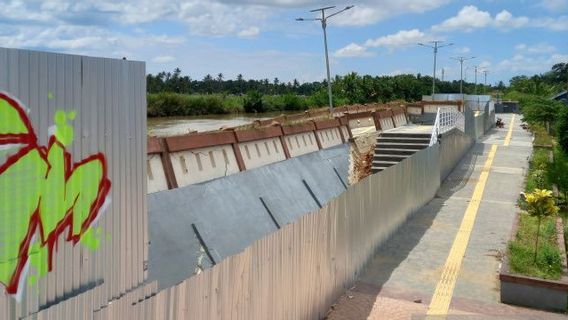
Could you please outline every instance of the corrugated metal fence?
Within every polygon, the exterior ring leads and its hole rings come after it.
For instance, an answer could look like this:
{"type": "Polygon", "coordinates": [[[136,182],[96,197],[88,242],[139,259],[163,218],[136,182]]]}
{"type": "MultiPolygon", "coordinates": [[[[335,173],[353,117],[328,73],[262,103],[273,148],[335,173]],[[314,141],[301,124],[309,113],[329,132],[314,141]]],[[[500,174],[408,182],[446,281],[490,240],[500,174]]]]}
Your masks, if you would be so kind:
{"type": "MultiPolygon", "coordinates": [[[[107,199],[110,203],[102,213],[95,226],[103,228],[99,231],[100,247],[95,252],[79,243],[75,245],[66,241],[66,233],[61,233],[53,258],[53,270],[44,277],[39,278],[36,285],[30,286],[25,281],[20,287],[23,291],[21,302],[16,302],[14,298],[2,293],[0,297],[0,319],[22,318],[88,290],[90,295],[89,301],[79,304],[64,303],[69,312],[53,319],[80,319],[70,314],[92,315],[92,311],[139,286],[145,280],[144,265],[148,254],[146,194],[146,100],[145,63],[137,62],[0,48],[0,91],[20,100],[27,110],[40,146],[47,146],[56,111],[76,111],[76,117],[68,123],[74,127],[74,141],[67,149],[74,163],[100,152],[106,160],[111,187],[107,199]]],[[[10,221],[0,221],[0,224],[19,223],[27,224],[29,217],[14,212],[10,221]]],[[[0,239],[6,239],[2,232],[11,232],[0,227],[0,239]]],[[[0,165],[5,159],[0,157],[0,165]]]]}
{"type": "MultiPolygon", "coordinates": [[[[351,187],[320,210],[304,215],[297,221],[255,242],[240,253],[226,259],[211,268],[172,287],[154,294],[155,284],[139,290],[94,313],[94,319],[317,319],[324,316],[330,305],[351,285],[358,273],[379,245],[406,220],[408,216],[432,199],[440,186],[441,172],[456,164],[470,147],[472,140],[454,129],[442,143],[423,150],[398,164],[370,177],[351,187]],[[440,157],[441,147],[446,155],[440,157]],[[469,143],[460,144],[455,141],[465,141],[469,143]]],[[[45,316],[40,319],[64,319],[66,307],[61,305],[48,310],[53,316],[45,316]]]]}
{"type": "MultiPolygon", "coordinates": [[[[147,255],[146,212],[144,195],[145,155],[144,65],[140,63],[0,49],[0,88],[20,97],[30,107],[34,125],[39,135],[45,135],[57,106],[79,111],[75,124],[76,141],[71,149],[73,158],[81,158],[96,152],[103,152],[109,164],[112,204],[99,223],[109,235],[95,255],[80,246],[61,245],[55,258],[54,271],[40,281],[37,291],[26,289],[24,301],[18,303],[4,296],[0,300],[1,318],[53,319],[317,319],[322,317],[331,305],[350,285],[376,248],[415,211],[432,199],[440,186],[441,172],[447,172],[471,145],[456,143],[454,148],[443,145],[458,140],[443,139],[441,144],[420,151],[397,165],[369,177],[353,186],[319,210],[302,216],[295,222],[255,242],[243,251],[176,285],[156,293],[156,282],[137,287],[144,279],[142,264],[147,255]],[[441,152],[452,154],[441,156],[441,152]]],[[[450,134],[462,135],[457,129],[450,134]]]]}

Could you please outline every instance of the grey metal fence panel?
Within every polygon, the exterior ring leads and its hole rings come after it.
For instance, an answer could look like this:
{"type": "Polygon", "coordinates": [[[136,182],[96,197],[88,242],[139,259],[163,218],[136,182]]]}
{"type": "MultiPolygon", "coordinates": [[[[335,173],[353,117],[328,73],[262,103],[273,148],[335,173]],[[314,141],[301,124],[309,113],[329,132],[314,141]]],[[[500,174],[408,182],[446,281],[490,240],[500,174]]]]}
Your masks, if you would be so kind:
{"type": "MultiPolygon", "coordinates": [[[[441,163],[454,163],[467,149],[451,150],[451,142],[436,145],[420,151],[397,165],[369,177],[354,185],[320,209],[302,216],[296,221],[256,241],[241,252],[225,259],[215,266],[172,287],[156,292],[155,284],[140,288],[122,297],[106,307],[89,314],[82,314],[74,319],[250,319],[318,319],[323,317],[331,304],[351,285],[358,273],[378,247],[412,214],[434,197],[440,185],[441,163]],[[456,154],[440,157],[441,153],[451,151],[456,154]]],[[[40,312],[38,319],[52,314],[59,306],[40,312]]],[[[75,298],[81,302],[92,296],[92,290],[75,298]]],[[[456,140],[472,138],[457,135],[456,140]]],[[[61,319],[69,319],[63,311],[61,319]]]]}
{"type": "Polygon", "coordinates": [[[453,130],[443,135],[441,139],[440,148],[440,176],[441,182],[445,180],[462,158],[465,153],[473,146],[475,139],[457,129],[453,129],[453,130]]]}
{"type": "Polygon", "coordinates": [[[66,234],[61,234],[54,255],[53,270],[31,287],[24,282],[22,300],[18,302],[11,296],[4,294],[4,286],[0,299],[0,319],[10,319],[31,316],[38,311],[65,300],[83,291],[99,286],[98,290],[91,290],[89,303],[61,304],[61,309],[47,316],[58,319],[67,312],[92,314],[92,310],[138,286],[144,281],[143,263],[147,258],[147,235],[145,167],[146,141],[146,100],[145,63],[139,62],[0,48],[0,90],[19,100],[29,110],[28,115],[40,146],[47,146],[57,110],[76,111],[76,118],[68,123],[74,127],[74,141],[66,149],[70,154],[72,163],[101,152],[105,156],[111,186],[109,195],[110,203],[95,224],[103,229],[99,235],[100,243],[98,250],[94,251],[80,244],[74,245],[66,241],[66,234]]]}

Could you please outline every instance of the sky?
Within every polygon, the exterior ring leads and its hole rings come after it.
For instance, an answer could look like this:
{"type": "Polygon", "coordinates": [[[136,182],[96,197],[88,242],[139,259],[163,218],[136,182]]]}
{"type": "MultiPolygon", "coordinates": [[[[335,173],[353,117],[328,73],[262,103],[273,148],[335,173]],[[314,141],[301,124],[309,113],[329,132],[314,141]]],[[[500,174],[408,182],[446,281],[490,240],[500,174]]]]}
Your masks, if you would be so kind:
{"type": "MultiPolygon", "coordinates": [[[[469,1],[447,0],[354,0],[350,1],[288,0],[184,0],[30,0],[22,1],[0,0],[0,46],[8,47],[146,61],[147,73],[170,71],[177,67],[194,79],[202,79],[205,75],[222,73],[227,80],[241,74],[247,79],[279,79],[286,82],[296,79],[301,82],[321,80],[326,76],[321,23],[312,21],[296,22],[296,17],[313,18],[309,10],[328,5],[336,5],[338,10],[352,4],[356,7],[330,19],[327,28],[332,75],[353,72],[374,75],[393,75],[405,73],[432,74],[433,50],[416,43],[440,40],[453,45],[439,49],[437,74],[440,79],[443,68],[445,80],[460,79],[460,65],[452,57],[476,57],[464,64],[466,81],[474,81],[474,65],[487,72],[487,83],[507,82],[515,75],[530,75],[546,72],[555,63],[568,61],[568,0],[487,0],[469,1]]],[[[479,82],[485,81],[480,73],[479,82]]]]}

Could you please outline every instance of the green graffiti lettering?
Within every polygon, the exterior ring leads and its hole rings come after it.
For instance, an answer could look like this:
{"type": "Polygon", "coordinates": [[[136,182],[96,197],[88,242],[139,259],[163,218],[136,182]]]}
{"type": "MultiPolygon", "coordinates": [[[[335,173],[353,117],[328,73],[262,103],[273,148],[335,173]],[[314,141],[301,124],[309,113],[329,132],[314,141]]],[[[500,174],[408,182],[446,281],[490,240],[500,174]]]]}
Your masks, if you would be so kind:
{"type": "Polygon", "coordinates": [[[25,144],[14,155],[8,156],[6,162],[0,166],[0,282],[5,285],[7,294],[15,294],[18,290],[18,285],[26,264],[33,266],[36,273],[27,279],[31,285],[49,272],[52,268],[53,251],[61,235],[66,235],[66,241],[79,243],[92,250],[98,248],[102,230],[92,226],[104,202],[110,188],[110,182],[106,177],[106,161],[102,154],[93,155],[76,164],[71,163],[71,157],[64,148],[73,142],[73,127],[67,123],[76,117],[76,112],[57,111],[54,118],[56,129],[46,149],[36,145],[34,132],[28,132],[31,125],[21,106],[13,99],[0,92],[0,146],[15,142],[25,144]]]}

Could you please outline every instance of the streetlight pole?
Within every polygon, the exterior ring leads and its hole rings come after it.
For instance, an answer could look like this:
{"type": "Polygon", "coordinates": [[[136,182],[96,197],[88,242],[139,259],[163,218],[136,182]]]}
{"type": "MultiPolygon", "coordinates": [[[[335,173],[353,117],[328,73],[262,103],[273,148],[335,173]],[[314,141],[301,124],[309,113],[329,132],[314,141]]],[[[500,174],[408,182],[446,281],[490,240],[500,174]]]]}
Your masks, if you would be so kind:
{"type": "Polygon", "coordinates": [[[432,90],[432,99],[434,98],[435,90],[436,71],[437,63],[437,57],[438,49],[449,46],[453,45],[453,43],[447,43],[449,44],[440,45],[445,41],[441,41],[437,40],[435,41],[430,41],[431,45],[422,43],[418,43],[418,45],[426,47],[432,48],[434,53],[434,64],[433,69],[432,90]]]}
{"type": "Polygon", "coordinates": [[[487,76],[489,72],[488,70],[484,70],[482,71],[484,74],[484,95],[486,92],[487,80],[487,76]]]}
{"type": "Polygon", "coordinates": [[[476,66],[474,67],[475,77],[475,87],[474,94],[477,95],[477,82],[478,84],[477,80],[478,70],[478,66],[476,66]]]}
{"type": "Polygon", "coordinates": [[[330,18],[348,10],[354,7],[353,5],[346,7],[343,9],[331,14],[326,17],[325,10],[335,9],[335,6],[330,6],[312,10],[309,12],[321,12],[321,18],[307,18],[309,19],[301,18],[297,18],[296,21],[320,21],[322,26],[324,39],[324,44],[326,65],[327,77],[328,94],[330,113],[333,113],[333,103],[332,94],[331,77],[329,59],[328,53],[327,32],[326,30],[327,26],[327,20],[330,18]]]}
{"type": "Polygon", "coordinates": [[[465,57],[462,56],[458,57],[452,57],[451,59],[455,60],[460,62],[460,94],[462,97],[462,101],[464,100],[463,91],[463,65],[464,61],[470,60],[476,58],[474,57],[465,57]]]}

